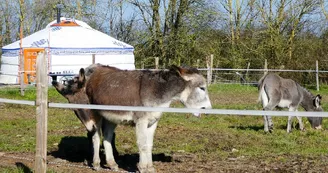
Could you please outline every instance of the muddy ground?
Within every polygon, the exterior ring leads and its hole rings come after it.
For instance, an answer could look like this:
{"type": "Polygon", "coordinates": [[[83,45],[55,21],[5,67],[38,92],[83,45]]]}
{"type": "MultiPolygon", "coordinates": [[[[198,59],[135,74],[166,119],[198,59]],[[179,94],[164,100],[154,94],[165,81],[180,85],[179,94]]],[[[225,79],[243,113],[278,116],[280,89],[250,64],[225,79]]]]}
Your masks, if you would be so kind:
{"type": "MultiPolygon", "coordinates": [[[[180,153],[176,153],[171,155],[159,154],[154,154],[153,156],[154,162],[157,172],[175,172],[192,173],[197,172],[216,173],[220,172],[224,173],[231,172],[257,173],[266,172],[302,172],[307,173],[311,172],[315,173],[320,172],[328,172],[328,156],[305,158],[298,156],[287,156],[285,155],[283,160],[276,158],[272,158],[272,162],[262,161],[268,159],[264,158],[247,158],[243,157],[239,158],[229,158],[226,160],[208,160],[205,158],[200,158],[192,154],[180,153]]],[[[91,167],[87,166],[83,159],[79,159],[79,153],[73,153],[71,150],[66,153],[59,153],[56,151],[48,153],[48,170],[52,170],[56,172],[89,173],[97,172],[91,169],[91,167]]],[[[23,169],[25,173],[28,172],[32,172],[33,167],[34,153],[1,153],[0,155],[0,167],[19,167],[23,169]]],[[[120,169],[120,172],[135,172],[137,171],[135,166],[138,161],[138,155],[136,154],[128,155],[121,155],[117,158],[120,169]]],[[[113,172],[102,163],[102,168],[99,172],[113,172]]]]}

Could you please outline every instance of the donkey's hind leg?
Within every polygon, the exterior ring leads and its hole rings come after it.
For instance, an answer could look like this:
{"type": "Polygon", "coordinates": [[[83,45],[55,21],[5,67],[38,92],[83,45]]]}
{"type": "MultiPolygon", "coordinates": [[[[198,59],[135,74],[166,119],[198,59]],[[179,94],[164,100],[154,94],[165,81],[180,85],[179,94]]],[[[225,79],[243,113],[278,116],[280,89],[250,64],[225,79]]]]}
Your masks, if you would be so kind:
{"type": "MultiPolygon", "coordinates": [[[[264,131],[266,132],[270,132],[270,134],[273,130],[273,124],[272,117],[267,115],[264,115],[264,131]]],[[[273,110],[274,106],[273,108],[272,104],[270,105],[268,104],[263,110],[267,111],[268,110],[273,110]]]]}
{"type": "Polygon", "coordinates": [[[263,116],[264,118],[264,130],[265,132],[269,132],[268,118],[269,117],[265,115],[263,116]]]}
{"type": "MultiPolygon", "coordinates": [[[[277,106],[279,102],[280,94],[278,90],[271,90],[265,86],[264,87],[261,92],[261,98],[262,102],[263,110],[267,111],[268,110],[272,110],[277,106]]],[[[273,130],[273,124],[271,116],[264,115],[264,131],[267,132],[272,132],[273,130]]]]}
{"type": "MultiPolygon", "coordinates": [[[[265,92],[263,91],[262,91],[261,95],[262,99],[261,97],[263,109],[264,111],[268,109],[267,106],[269,102],[269,100],[265,92]]],[[[269,116],[265,115],[263,116],[264,120],[264,130],[265,132],[269,132],[269,116]]],[[[271,130],[273,127],[272,120],[270,116],[271,124],[270,122],[271,126],[271,130]]]]}
{"type": "Polygon", "coordinates": [[[112,169],[110,170],[118,171],[118,165],[115,161],[113,153],[113,148],[116,146],[112,146],[112,142],[114,134],[114,131],[117,125],[106,120],[103,120],[103,133],[104,139],[103,143],[105,151],[105,154],[107,166],[108,166],[112,169]]]}

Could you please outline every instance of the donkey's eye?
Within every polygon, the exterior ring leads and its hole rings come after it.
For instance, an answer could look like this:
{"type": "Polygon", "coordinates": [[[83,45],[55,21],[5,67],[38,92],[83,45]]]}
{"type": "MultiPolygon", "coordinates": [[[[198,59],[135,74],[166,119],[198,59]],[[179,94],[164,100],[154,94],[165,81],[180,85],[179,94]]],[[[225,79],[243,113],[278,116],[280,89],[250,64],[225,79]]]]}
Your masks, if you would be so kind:
{"type": "Polygon", "coordinates": [[[205,91],[205,87],[198,87],[202,90],[205,91]]]}

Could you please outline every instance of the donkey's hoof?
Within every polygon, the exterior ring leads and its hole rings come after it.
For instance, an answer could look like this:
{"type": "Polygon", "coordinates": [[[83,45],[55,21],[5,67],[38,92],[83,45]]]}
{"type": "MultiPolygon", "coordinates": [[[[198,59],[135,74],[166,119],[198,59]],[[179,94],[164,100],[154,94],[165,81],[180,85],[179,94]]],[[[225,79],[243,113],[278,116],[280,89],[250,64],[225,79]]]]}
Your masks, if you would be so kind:
{"type": "Polygon", "coordinates": [[[118,163],[117,165],[114,161],[114,163],[107,163],[107,165],[110,169],[114,171],[118,171],[119,170],[118,163]]]}
{"type": "Polygon", "coordinates": [[[141,166],[138,164],[137,166],[140,173],[156,173],[156,169],[152,166],[143,165],[141,166]]]}
{"type": "Polygon", "coordinates": [[[94,162],[93,166],[93,170],[98,171],[100,170],[100,163],[96,163],[96,165],[94,162]]]}
{"type": "Polygon", "coordinates": [[[140,165],[138,162],[137,167],[140,173],[148,173],[147,165],[140,165]]]}
{"type": "Polygon", "coordinates": [[[88,160],[86,158],[83,163],[84,166],[88,166],[89,164],[88,160]]]}
{"type": "Polygon", "coordinates": [[[273,133],[274,130],[272,129],[268,129],[263,131],[266,133],[273,133]]]}
{"type": "Polygon", "coordinates": [[[95,171],[99,171],[100,170],[100,166],[98,167],[93,167],[92,169],[95,171]]]}
{"type": "Polygon", "coordinates": [[[149,173],[156,173],[156,169],[152,166],[150,168],[149,166],[147,170],[148,172],[149,173]]]}

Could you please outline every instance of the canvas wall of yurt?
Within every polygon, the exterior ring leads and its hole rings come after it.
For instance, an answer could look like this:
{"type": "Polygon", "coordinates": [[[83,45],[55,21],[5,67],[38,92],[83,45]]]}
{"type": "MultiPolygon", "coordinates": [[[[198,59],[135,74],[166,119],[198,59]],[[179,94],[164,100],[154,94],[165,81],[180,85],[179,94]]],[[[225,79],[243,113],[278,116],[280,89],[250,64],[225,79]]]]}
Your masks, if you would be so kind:
{"type": "MultiPolygon", "coordinates": [[[[94,29],[85,23],[81,21],[69,19],[62,17],[60,22],[54,21],[47,25],[46,28],[22,39],[22,45],[20,48],[20,40],[5,46],[2,49],[3,54],[1,59],[0,78],[0,83],[7,84],[15,84],[19,83],[19,73],[21,68],[19,66],[20,49],[43,48],[48,56],[49,72],[58,74],[69,73],[73,73],[77,74],[80,68],[84,68],[93,63],[99,63],[114,66],[123,69],[135,69],[135,61],[133,52],[134,50],[133,46],[129,45],[110,36],[94,29]]],[[[24,69],[27,71],[33,70],[33,64],[24,69]]],[[[29,62],[24,62],[25,66],[29,62]]],[[[28,72],[25,73],[27,76],[28,72]]]]}

